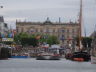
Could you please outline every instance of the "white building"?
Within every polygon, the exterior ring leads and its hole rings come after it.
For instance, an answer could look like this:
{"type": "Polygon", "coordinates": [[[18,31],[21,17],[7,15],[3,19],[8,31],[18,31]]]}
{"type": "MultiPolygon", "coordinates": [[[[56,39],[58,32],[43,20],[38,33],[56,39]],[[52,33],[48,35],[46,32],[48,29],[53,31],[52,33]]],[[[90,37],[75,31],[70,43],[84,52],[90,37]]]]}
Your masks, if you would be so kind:
{"type": "Polygon", "coordinates": [[[6,35],[8,32],[8,26],[4,21],[4,20],[3,16],[0,16],[0,32],[1,36],[2,34],[6,35]]]}

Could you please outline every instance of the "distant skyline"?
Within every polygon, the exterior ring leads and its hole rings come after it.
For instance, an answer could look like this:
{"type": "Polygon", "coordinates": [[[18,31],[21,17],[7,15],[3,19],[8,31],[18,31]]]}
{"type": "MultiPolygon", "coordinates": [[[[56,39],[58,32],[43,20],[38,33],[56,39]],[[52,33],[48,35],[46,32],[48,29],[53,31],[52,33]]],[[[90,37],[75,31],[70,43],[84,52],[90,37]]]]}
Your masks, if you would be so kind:
{"type": "MultiPolygon", "coordinates": [[[[61,22],[69,22],[70,20],[74,22],[79,20],[78,19],[78,18],[80,6],[80,0],[0,0],[0,6],[4,6],[2,10],[0,7],[0,15],[5,17],[4,18],[4,19],[7,24],[8,22],[9,28],[11,24],[11,27],[15,28],[16,19],[19,20],[23,21],[27,20],[25,21],[36,22],[44,22],[48,16],[49,18],[52,22],[57,22],[59,21],[59,17],[61,17],[61,22]]],[[[84,34],[84,28],[86,28],[86,33],[88,37],[94,30],[96,22],[96,0],[83,0],[83,28],[82,26],[83,30],[83,36],[84,34]]]]}

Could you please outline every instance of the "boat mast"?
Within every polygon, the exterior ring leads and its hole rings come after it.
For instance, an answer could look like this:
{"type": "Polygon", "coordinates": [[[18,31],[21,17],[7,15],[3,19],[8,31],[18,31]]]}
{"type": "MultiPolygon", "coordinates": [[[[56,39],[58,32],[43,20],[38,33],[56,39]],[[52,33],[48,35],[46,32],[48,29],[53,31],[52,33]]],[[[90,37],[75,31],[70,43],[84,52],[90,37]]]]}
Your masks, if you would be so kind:
{"type": "Polygon", "coordinates": [[[82,0],[80,0],[80,8],[79,21],[79,51],[81,48],[81,44],[82,32],[82,0]]]}

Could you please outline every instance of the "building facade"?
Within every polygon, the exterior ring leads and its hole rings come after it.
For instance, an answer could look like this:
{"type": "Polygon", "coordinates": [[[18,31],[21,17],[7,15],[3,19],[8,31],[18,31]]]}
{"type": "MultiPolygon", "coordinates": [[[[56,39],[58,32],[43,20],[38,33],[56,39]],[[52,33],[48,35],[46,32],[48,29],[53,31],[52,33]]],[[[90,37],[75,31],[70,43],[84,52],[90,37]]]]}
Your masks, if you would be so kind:
{"type": "Polygon", "coordinates": [[[20,22],[16,21],[16,27],[17,33],[25,32],[29,34],[39,33],[40,34],[46,34],[53,35],[57,36],[59,40],[63,43],[65,43],[70,40],[71,43],[73,39],[79,35],[79,30],[80,26],[79,28],[79,23],[75,22],[76,23],[71,22],[67,23],[56,22],[52,22],[48,19],[44,22],[20,22]]]}
{"type": "Polygon", "coordinates": [[[8,32],[8,26],[4,21],[4,20],[3,16],[0,16],[0,35],[2,36],[7,34],[8,32]]]}

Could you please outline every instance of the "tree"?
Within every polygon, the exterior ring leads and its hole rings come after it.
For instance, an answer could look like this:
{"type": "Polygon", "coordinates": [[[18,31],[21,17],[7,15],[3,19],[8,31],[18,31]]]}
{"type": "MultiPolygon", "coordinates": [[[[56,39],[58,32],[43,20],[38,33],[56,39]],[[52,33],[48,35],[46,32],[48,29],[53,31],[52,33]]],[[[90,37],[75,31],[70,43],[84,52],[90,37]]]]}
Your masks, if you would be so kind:
{"type": "Polygon", "coordinates": [[[92,38],[88,37],[83,37],[82,40],[82,44],[85,48],[89,47],[87,48],[91,48],[92,38]]]}
{"type": "Polygon", "coordinates": [[[24,38],[28,38],[30,36],[26,33],[18,33],[20,34],[16,34],[14,37],[14,41],[18,44],[22,43],[21,42],[21,39],[24,38]]]}
{"type": "Polygon", "coordinates": [[[42,34],[43,35],[39,34],[30,34],[24,33],[20,33],[16,35],[15,34],[14,39],[17,44],[20,43],[24,46],[26,45],[30,45],[37,46],[39,42],[40,43],[44,43],[45,42],[51,45],[54,44],[58,44],[59,42],[58,38],[55,36],[46,35],[42,34]]]}
{"type": "Polygon", "coordinates": [[[17,34],[14,36],[14,39],[17,44],[21,44],[23,46],[30,46],[28,45],[37,46],[38,44],[38,40],[36,40],[36,35],[34,34],[21,33],[17,34]]]}
{"type": "Polygon", "coordinates": [[[30,46],[31,45],[35,47],[36,46],[38,46],[38,40],[34,38],[21,38],[21,44],[24,46],[30,46]]]}
{"type": "Polygon", "coordinates": [[[88,38],[84,37],[82,39],[82,44],[84,48],[87,48],[87,39],[88,38]]]}
{"type": "Polygon", "coordinates": [[[18,45],[20,40],[20,35],[18,34],[17,33],[14,37],[14,40],[18,45]]]}
{"type": "Polygon", "coordinates": [[[40,43],[42,43],[46,42],[46,44],[49,36],[50,35],[46,35],[42,34],[39,40],[40,43]]]}
{"type": "Polygon", "coordinates": [[[47,43],[51,45],[55,44],[59,44],[59,41],[57,37],[55,36],[49,36],[47,40],[47,43]]]}

